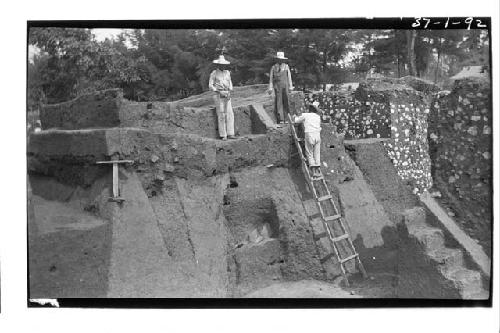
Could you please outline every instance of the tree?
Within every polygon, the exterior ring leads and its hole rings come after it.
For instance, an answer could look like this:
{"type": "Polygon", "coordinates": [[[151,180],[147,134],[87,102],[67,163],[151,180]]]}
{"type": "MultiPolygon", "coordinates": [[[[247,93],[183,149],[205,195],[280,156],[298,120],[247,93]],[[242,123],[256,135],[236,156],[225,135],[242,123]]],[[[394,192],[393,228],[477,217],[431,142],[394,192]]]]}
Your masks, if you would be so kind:
{"type": "Polygon", "coordinates": [[[407,44],[407,56],[409,68],[409,71],[410,75],[415,76],[417,75],[416,57],[415,54],[415,42],[417,35],[417,31],[415,30],[406,30],[407,44]]]}
{"type": "Polygon", "coordinates": [[[95,46],[92,42],[92,37],[90,31],[86,29],[36,28],[30,29],[29,38],[30,43],[40,49],[43,56],[47,56],[45,66],[36,68],[39,70],[36,77],[42,81],[36,84],[40,86],[49,103],[54,103],[66,100],[75,96],[76,87],[79,81],[88,70],[92,63],[95,52],[95,46]]]}
{"type": "Polygon", "coordinates": [[[319,29],[314,31],[312,36],[314,42],[313,46],[319,58],[320,64],[320,82],[323,86],[323,90],[326,91],[326,84],[336,78],[338,81],[340,70],[336,67],[344,55],[347,51],[348,36],[346,30],[319,29]]]}
{"type": "Polygon", "coordinates": [[[127,31],[113,40],[97,41],[89,29],[34,28],[29,30],[29,43],[40,50],[28,67],[28,107],[32,109],[41,103],[55,103],[67,100],[89,91],[117,87],[122,88],[126,98],[137,101],[156,100],[172,100],[200,93],[208,89],[208,77],[213,68],[212,61],[222,52],[231,62],[233,85],[267,83],[276,52],[283,51],[288,58],[295,88],[326,88],[327,83],[339,83],[364,77],[367,72],[372,69],[385,75],[400,77],[408,74],[430,79],[437,83],[461,70],[464,65],[485,65],[489,63],[489,37],[487,31],[475,30],[389,30],[281,29],[151,29],[127,31]]]}
{"type": "Polygon", "coordinates": [[[68,100],[86,92],[103,89],[124,86],[142,80],[144,76],[139,65],[145,60],[140,57],[134,57],[122,43],[106,40],[100,43],[96,41],[89,29],[41,28],[32,28],[29,34],[29,40],[31,45],[35,46],[40,50],[39,55],[35,57],[31,68],[30,85],[33,89],[27,93],[32,97],[40,99],[31,103],[56,103],[68,100]]]}

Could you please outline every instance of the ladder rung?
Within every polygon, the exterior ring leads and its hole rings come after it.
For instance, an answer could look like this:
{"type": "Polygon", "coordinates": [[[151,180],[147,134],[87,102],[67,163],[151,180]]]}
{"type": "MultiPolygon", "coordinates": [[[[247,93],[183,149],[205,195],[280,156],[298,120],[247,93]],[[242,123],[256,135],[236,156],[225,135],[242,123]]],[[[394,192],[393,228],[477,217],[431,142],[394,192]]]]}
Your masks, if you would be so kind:
{"type": "Polygon", "coordinates": [[[109,196],[108,201],[113,202],[118,202],[120,203],[125,201],[125,199],[121,197],[110,197],[109,196]]]}
{"type": "Polygon", "coordinates": [[[334,257],[334,253],[330,252],[330,253],[321,259],[320,258],[320,263],[322,264],[324,263],[331,258],[334,257]]]}
{"type": "Polygon", "coordinates": [[[326,232],[322,232],[313,236],[314,240],[316,241],[327,236],[329,234],[326,232]]]}
{"type": "Polygon", "coordinates": [[[318,202],[325,201],[333,198],[332,197],[331,195],[326,195],[321,197],[320,197],[316,200],[320,201],[318,202]]]}
{"type": "Polygon", "coordinates": [[[309,216],[310,219],[313,220],[311,219],[321,218],[321,214],[318,212],[315,213],[309,216]]]}
{"type": "Polygon", "coordinates": [[[337,219],[341,217],[341,215],[339,214],[335,215],[329,216],[324,217],[324,220],[327,221],[332,221],[337,219]]]}
{"type": "Polygon", "coordinates": [[[358,254],[356,253],[350,256],[340,260],[341,265],[342,264],[350,260],[354,259],[358,257],[358,254]]]}
{"type": "Polygon", "coordinates": [[[331,238],[332,242],[336,242],[340,241],[344,239],[347,239],[349,236],[349,234],[345,233],[347,234],[342,235],[338,237],[332,238],[332,240],[331,238]]]}
{"type": "Polygon", "coordinates": [[[325,179],[322,177],[324,176],[319,176],[314,178],[313,177],[313,181],[317,181],[325,179]]]}

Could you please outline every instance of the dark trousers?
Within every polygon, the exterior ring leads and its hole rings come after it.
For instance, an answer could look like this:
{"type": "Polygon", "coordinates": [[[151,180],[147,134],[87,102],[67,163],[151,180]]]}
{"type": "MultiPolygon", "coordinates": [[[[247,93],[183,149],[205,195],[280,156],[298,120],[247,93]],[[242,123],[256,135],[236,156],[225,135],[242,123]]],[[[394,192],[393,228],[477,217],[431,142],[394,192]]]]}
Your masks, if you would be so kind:
{"type": "Polygon", "coordinates": [[[285,87],[276,87],[274,90],[275,94],[275,98],[274,109],[276,120],[278,123],[283,121],[288,123],[289,106],[288,93],[287,88],[285,87]]]}

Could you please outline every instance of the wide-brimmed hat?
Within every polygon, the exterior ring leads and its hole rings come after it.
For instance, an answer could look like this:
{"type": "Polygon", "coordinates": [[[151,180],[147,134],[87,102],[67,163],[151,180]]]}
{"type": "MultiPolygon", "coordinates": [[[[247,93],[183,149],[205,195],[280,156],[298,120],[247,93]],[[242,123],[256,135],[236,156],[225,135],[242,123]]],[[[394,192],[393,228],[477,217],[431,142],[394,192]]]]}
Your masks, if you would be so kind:
{"type": "Polygon", "coordinates": [[[215,64],[227,65],[231,63],[225,59],[223,55],[220,55],[217,59],[212,62],[215,64]]]}
{"type": "Polygon", "coordinates": [[[278,51],[275,57],[277,59],[287,60],[289,59],[284,56],[284,52],[278,51]]]}

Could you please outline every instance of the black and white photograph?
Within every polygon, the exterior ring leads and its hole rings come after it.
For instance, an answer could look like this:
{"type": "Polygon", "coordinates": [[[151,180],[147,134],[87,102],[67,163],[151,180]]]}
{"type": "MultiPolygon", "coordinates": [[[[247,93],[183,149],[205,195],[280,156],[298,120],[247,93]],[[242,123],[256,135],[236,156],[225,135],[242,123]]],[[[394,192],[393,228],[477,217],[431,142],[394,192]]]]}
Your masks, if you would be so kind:
{"type": "Polygon", "coordinates": [[[236,306],[280,304],[340,307],[346,303],[361,307],[376,303],[435,305],[453,304],[491,306],[493,195],[493,117],[491,59],[491,20],[487,17],[400,18],[220,21],[156,21],[101,23],[28,21],[27,56],[27,225],[29,306],[37,306],[42,298],[100,307],[108,300],[142,306],[140,299],[164,307],[191,307],[231,299],[236,306]]]}
{"type": "Polygon", "coordinates": [[[0,332],[13,332],[169,332],[237,333],[274,332],[454,332],[499,332],[500,326],[498,195],[499,191],[500,3],[487,0],[422,1],[403,3],[392,0],[338,2],[315,0],[305,2],[235,1],[26,1],[7,3],[2,16],[2,131],[0,254],[0,332]]]}

